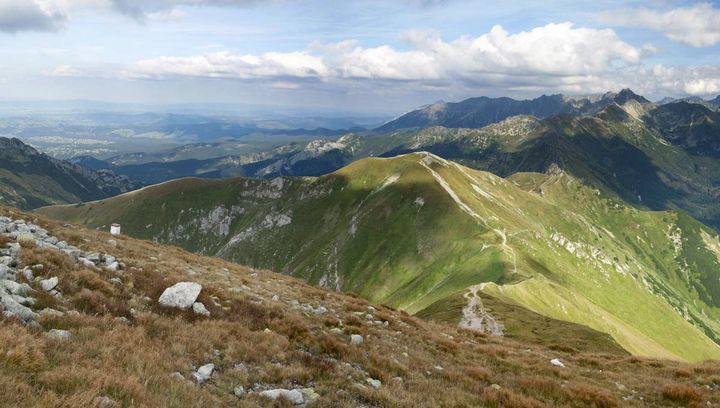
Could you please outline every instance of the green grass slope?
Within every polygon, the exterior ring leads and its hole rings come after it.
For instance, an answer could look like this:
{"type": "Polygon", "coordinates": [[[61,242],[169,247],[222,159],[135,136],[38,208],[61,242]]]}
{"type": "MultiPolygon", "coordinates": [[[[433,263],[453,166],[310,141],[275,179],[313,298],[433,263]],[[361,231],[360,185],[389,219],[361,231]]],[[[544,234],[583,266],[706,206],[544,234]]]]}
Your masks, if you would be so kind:
{"type": "Polygon", "coordinates": [[[552,176],[534,173],[518,173],[507,179],[470,169],[427,153],[415,153],[388,159],[362,159],[330,175],[317,178],[300,178],[207,180],[185,179],[154,186],[106,200],[84,204],[40,209],[41,214],[100,228],[119,221],[127,235],[178,245],[191,251],[218,256],[244,264],[277,270],[331,289],[355,292],[373,301],[431,317],[445,312],[437,306],[477,289],[506,304],[520,306],[545,317],[584,325],[605,333],[633,354],[694,361],[720,358],[720,288],[720,242],[712,230],[678,212],[651,212],[638,210],[585,185],[561,171],[552,176]]]}

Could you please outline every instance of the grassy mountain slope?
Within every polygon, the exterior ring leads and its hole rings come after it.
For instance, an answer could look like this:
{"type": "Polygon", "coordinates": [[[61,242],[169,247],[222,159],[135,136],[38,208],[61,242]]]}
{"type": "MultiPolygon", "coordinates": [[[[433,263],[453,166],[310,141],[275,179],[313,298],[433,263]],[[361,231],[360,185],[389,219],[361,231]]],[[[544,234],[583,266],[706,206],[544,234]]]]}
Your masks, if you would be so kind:
{"type": "Polygon", "coordinates": [[[554,175],[520,173],[506,179],[464,167],[429,154],[419,152],[390,159],[362,159],[332,174],[318,178],[278,178],[271,180],[178,180],[98,202],[41,209],[42,214],[105,229],[112,222],[122,222],[125,234],[174,244],[193,251],[290,274],[328,288],[355,292],[369,299],[415,313],[434,309],[432,305],[467,293],[473,288],[551,318],[582,324],[611,335],[620,345],[635,354],[694,360],[720,357],[720,290],[718,286],[720,243],[714,232],[679,212],[644,212],[602,194],[561,171],[554,175]]]}
{"type": "Polygon", "coordinates": [[[46,205],[86,201],[123,193],[137,187],[135,183],[124,176],[116,176],[113,172],[106,170],[92,171],[70,163],[54,159],[24,144],[17,139],[0,138],[0,203],[13,205],[22,208],[34,208],[46,205]]]}
{"type": "Polygon", "coordinates": [[[611,104],[594,116],[562,115],[543,120],[525,116],[513,117],[502,122],[477,129],[452,129],[441,127],[395,132],[388,136],[369,137],[364,139],[364,148],[357,150],[364,155],[392,155],[416,151],[429,151],[468,166],[506,176],[522,171],[544,172],[558,167],[607,193],[615,194],[629,203],[654,210],[681,209],[715,228],[720,228],[720,209],[716,204],[720,194],[720,163],[716,158],[720,120],[716,120],[717,114],[700,105],[681,102],[654,107],[631,100],[623,105],[611,104]]]}
{"type": "MultiPolygon", "coordinates": [[[[305,407],[414,407],[467,406],[537,408],[558,406],[587,407],[701,406],[720,403],[718,363],[689,364],[632,357],[612,349],[585,351],[575,338],[593,339],[592,331],[579,327],[546,320],[544,328],[557,337],[550,343],[530,343],[461,329],[454,325],[421,320],[386,306],[371,305],[361,298],[319,289],[288,276],[188,253],[180,249],[35,218],[34,222],[47,229],[50,234],[83,250],[111,254],[125,265],[121,272],[77,264],[61,251],[37,248],[25,242],[19,255],[21,268],[43,262],[44,268],[37,275],[58,277],[61,296],[43,296],[39,283],[30,281],[36,309],[51,308],[56,312],[42,312],[34,328],[0,315],[0,392],[0,406],[75,407],[98,407],[97,397],[106,396],[121,406],[185,407],[190,406],[293,406],[287,401],[270,401],[259,394],[264,390],[279,388],[313,390],[314,398],[305,407]],[[180,280],[202,283],[200,299],[210,311],[209,318],[161,307],[157,301],[162,291],[180,280]],[[212,376],[201,385],[191,380],[194,369],[209,362],[216,366],[212,376]],[[70,337],[61,340],[48,335],[50,329],[68,330],[70,337]],[[360,334],[364,340],[360,345],[350,344],[350,334],[360,334]],[[370,388],[367,378],[381,380],[379,389],[370,388]],[[565,366],[560,368],[549,362],[557,357],[565,366]]],[[[0,207],[0,216],[29,219],[37,217],[0,207]]],[[[7,234],[0,234],[0,248],[15,241],[7,234]]]]}

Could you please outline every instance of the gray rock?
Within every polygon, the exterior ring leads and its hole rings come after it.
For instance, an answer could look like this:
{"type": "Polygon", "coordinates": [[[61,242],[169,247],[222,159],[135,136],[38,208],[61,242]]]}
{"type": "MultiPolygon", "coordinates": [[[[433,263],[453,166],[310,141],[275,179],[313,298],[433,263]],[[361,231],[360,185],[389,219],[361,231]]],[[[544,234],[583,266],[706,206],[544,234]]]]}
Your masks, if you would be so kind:
{"type": "Polygon", "coordinates": [[[122,283],[121,279],[117,278],[112,278],[108,280],[110,281],[109,282],[114,284],[117,285],[122,285],[122,283]]]}
{"type": "Polygon", "coordinates": [[[550,360],[550,363],[555,366],[560,367],[565,367],[565,364],[561,362],[561,360],[557,358],[550,360]]]}
{"type": "Polygon", "coordinates": [[[109,408],[118,406],[116,402],[112,399],[106,396],[102,396],[95,398],[94,403],[95,407],[98,408],[109,408]]]}
{"type": "Polygon", "coordinates": [[[117,241],[113,239],[111,239],[106,242],[113,247],[117,247],[117,241]]]}
{"type": "Polygon", "coordinates": [[[202,383],[208,380],[212,375],[215,369],[215,365],[211,363],[202,366],[196,371],[192,374],[194,379],[199,383],[202,383]]]}
{"type": "Polygon", "coordinates": [[[7,280],[14,280],[16,276],[16,270],[13,268],[3,264],[0,264],[0,279],[7,280]]]}
{"type": "Polygon", "coordinates": [[[110,271],[117,272],[119,269],[120,271],[120,265],[119,263],[115,261],[105,267],[110,271]]]}
{"type": "Polygon", "coordinates": [[[371,378],[367,378],[366,381],[373,389],[380,389],[382,384],[380,380],[375,379],[371,378]]]}
{"type": "Polygon", "coordinates": [[[260,396],[273,400],[277,400],[279,398],[283,398],[289,401],[294,405],[300,405],[304,404],[305,400],[303,395],[300,391],[296,390],[278,389],[273,389],[260,392],[260,396]]]}
{"type": "Polygon", "coordinates": [[[40,283],[41,288],[45,291],[48,292],[52,291],[58,285],[59,281],[58,277],[52,277],[52,278],[41,280],[40,283]]]}
{"type": "Polygon", "coordinates": [[[61,340],[65,340],[71,338],[72,334],[68,331],[67,330],[51,329],[46,334],[48,337],[61,340]]]}
{"type": "Polygon", "coordinates": [[[6,294],[0,294],[0,303],[6,312],[18,317],[27,323],[28,322],[33,321],[37,319],[38,315],[29,308],[17,302],[13,297],[6,294]]]}
{"type": "Polygon", "coordinates": [[[241,386],[238,386],[233,389],[233,393],[236,397],[240,397],[244,395],[246,392],[244,387],[240,385],[241,386]]]}
{"type": "Polygon", "coordinates": [[[101,257],[99,253],[95,252],[86,253],[84,257],[88,260],[96,264],[101,262],[101,257]]]}
{"type": "Polygon", "coordinates": [[[361,345],[364,341],[364,340],[363,336],[356,334],[352,334],[350,337],[350,341],[352,345],[361,345]]]}
{"type": "Polygon", "coordinates": [[[34,305],[36,300],[30,297],[25,297],[17,295],[7,295],[9,296],[18,303],[24,306],[25,306],[29,307],[34,305]]]}
{"type": "Polygon", "coordinates": [[[19,243],[12,243],[8,245],[9,251],[9,255],[15,258],[18,256],[22,249],[22,248],[19,243]]]}
{"type": "Polygon", "coordinates": [[[179,308],[185,310],[190,308],[194,304],[202,289],[200,284],[192,282],[179,282],[171,287],[167,288],[160,297],[159,300],[160,305],[167,307],[179,308]]]}
{"type": "Polygon", "coordinates": [[[106,266],[110,266],[112,264],[116,262],[116,258],[114,256],[107,254],[105,254],[104,257],[104,261],[106,266]]]}
{"type": "Polygon", "coordinates": [[[196,314],[204,316],[210,316],[210,313],[204,305],[203,303],[199,302],[194,302],[192,306],[193,312],[196,314]]]}
{"type": "Polygon", "coordinates": [[[34,280],[34,275],[32,269],[28,268],[24,268],[22,272],[22,274],[25,278],[26,280],[31,282],[32,281],[34,280]]]}
{"type": "Polygon", "coordinates": [[[78,262],[82,264],[84,266],[90,268],[95,268],[95,263],[83,257],[79,257],[78,260],[78,262]]]}
{"type": "Polygon", "coordinates": [[[33,290],[27,284],[23,283],[21,284],[14,281],[8,280],[0,280],[0,293],[5,293],[15,295],[25,296],[27,294],[33,290]]]}

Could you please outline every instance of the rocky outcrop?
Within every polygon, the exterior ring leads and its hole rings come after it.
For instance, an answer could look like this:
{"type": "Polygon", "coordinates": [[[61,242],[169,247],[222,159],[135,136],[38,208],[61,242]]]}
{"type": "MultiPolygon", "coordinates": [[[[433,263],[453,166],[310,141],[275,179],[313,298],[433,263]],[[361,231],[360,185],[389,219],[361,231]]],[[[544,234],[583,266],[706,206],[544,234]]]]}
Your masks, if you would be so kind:
{"type": "MultiPolygon", "coordinates": [[[[96,253],[86,252],[51,235],[44,229],[32,223],[21,220],[16,220],[6,217],[0,217],[0,236],[11,241],[0,248],[0,310],[6,318],[17,318],[29,325],[37,325],[36,321],[39,315],[33,308],[36,302],[32,294],[36,291],[28,283],[36,285],[37,290],[45,291],[57,297],[62,296],[60,279],[56,276],[42,276],[45,268],[41,264],[21,267],[20,257],[24,246],[52,249],[63,253],[72,260],[81,265],[94,268],[107,267],[107,261],[112,260],[111,265],[120,271],[124,265],[109,254],[101,255],[96,253]]],[[[69,338],[70,333],[60,330],[51,330],[48,335],[54,338],[69,338]]]]}

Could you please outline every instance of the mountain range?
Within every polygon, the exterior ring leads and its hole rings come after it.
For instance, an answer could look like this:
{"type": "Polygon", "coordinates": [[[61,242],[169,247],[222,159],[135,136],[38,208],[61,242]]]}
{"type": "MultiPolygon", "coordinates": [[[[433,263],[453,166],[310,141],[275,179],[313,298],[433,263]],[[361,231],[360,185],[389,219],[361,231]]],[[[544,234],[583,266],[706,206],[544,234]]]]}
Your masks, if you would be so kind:
{"type": "Polygon", "coordinates": [[[112,196],[138,188],[141,185],[125,176],[120,176],[108,169],[92,170],[64,161],[55,159],[34,149],[15,138],[11,139],[0,137],[0,204],[10,205],[26,209],[47,205],[87,201],[112,196]]]}
{"type": "Polygon", "coordinates": [[[537,98],[529,100],[517,100],[506,97],[497,98],[481,97],[471,98],[455,103],[438,102],[405,114],[377,128],[378,131],[389,131],[410,128],[422,128],[434,126],[441,126],[451,128],[477,128],[501,121],[511,116],[524,115],[530,115],[541,119],[561,114],[583,115],[588,114],[594,114],[613,103],[621,105],[632,99],[642,104],[651,102],[629,89],[624,89],[617,93],[609,92],[605,94],[585,97],[570,97],[559,94],[553,95],[543,95],[537,98]]]}
{"type": "MultiPolygon", "coordinates": [[[[101,201],[39,209],[40,214],[101,229],[119,221],[127,235],[174,245],[199,253],[216,256],[250,266],[280,271],[329,289],[356,293],[370,300],[430,318],[461,322],[468,300],[481,293],[499,303],[496,311],[513,304],[547,317],[587,326],[607,334],[632,354],[693,361],[720,358],[720,279],[720,244],[717,233],[681,212],[648,212],[637,209],[583,182],[555,166],[546,174],[518,172],[507,178],[468,168],[429,153],[413,153],[390,158],[361,159],[329,175],[316,178],[233,179],[217,180],[183,179],[146,188],[101,201]]],[[[485,317],[501,324],[507,317],[500,312],[485,317]]]]}

